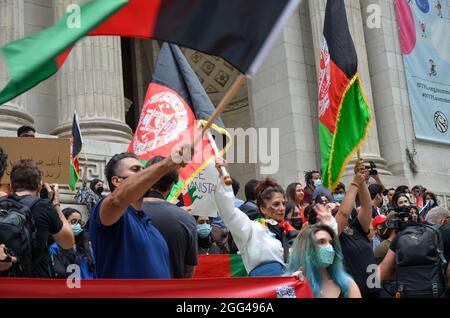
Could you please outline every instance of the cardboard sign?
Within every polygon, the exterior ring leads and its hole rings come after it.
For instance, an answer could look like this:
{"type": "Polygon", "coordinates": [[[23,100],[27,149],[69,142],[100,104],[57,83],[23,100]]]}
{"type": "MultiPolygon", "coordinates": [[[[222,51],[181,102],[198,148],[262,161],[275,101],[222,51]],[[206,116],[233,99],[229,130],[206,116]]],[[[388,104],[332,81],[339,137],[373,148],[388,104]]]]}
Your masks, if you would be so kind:
{"type": "Polygon", "coordinates": [[[42,181],[49,183],[68,184],[70,179],[70,139],[25,138],[9,137],[0,137],[0,145],[7,154],[8,158],[7,162],[8,164],[7,169],[2,179],[1,183],[5,184],[10,183],[10,175],[13,164],[19,160],[28,159],[35,161],[42,174],[42,181]]]}

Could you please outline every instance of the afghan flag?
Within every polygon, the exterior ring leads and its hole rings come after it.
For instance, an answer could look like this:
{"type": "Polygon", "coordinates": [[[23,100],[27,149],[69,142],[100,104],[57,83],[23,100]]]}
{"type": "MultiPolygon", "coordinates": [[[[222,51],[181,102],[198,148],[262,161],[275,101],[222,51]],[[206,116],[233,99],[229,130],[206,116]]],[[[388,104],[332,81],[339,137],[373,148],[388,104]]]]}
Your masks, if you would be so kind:
{"type": "Polygon", "coordinates": [[[88,35],[96,36],[105,35],[156,39],[181,45],[213,55],[221,56],[243,73],[250,75],[254,74],[268,52],[282,27],[297,7],[301,0],[149,0],[94,0],[80,6],[80,16],[75,12],[69,12],[51,27],[32,35],[5,45],[0,49],[8,69],[9,81],[7,85],[0,93],[0,105],[5,103],[32,88],[57,72],[78,40],[88,35]]]}
{"type": "Polygon", "coordinates": [[[72,133],[70,139],[71,148],[70,159],[70,173],[69,190],[74,191],[77,183],[79,179],[79,163],[78,156],[81,151],[83,142],[77,114],[74,112],[72,127],[72,133]]]}
{"type": "Polygon", "coordinates": [[[198,263],[195,274],[194,278],[220,278],[243,277],[248,276],[245,268],[240,254],[220,254],[216,255],[198,255],[198,263]]]}
{"type": "Polygon", "coordinates": [[[319,101],[319,128],[322,170],[324,185],[331,190],[338,184],[346,166],[353,156],[361,147],[368,134],[371,122],[371,110],[362,91],[362,85],[357,71],[358,63],[355,47],[349,29],[345,9],[344,0],[327,0],[324,27],[324,38],[320,58],[319,101]]]}
{"type": "MultiPolygon", "coordinates": [[[[175,147],[182,143],[186,144],[193,143],[195,138],[201,134],[199,124],[206,121],[215,110],[214,106],[182,52],[176,45],[165,43],[161,49],[155,65],[151,83],[148,88],[138,125],[129,146],[128,151],[137,155],[140,160],[146,161],[155,156],[167,157],[171,155],[175,147]]],[[[208,139],[204,136],[202,140],[194,151],[193,158],[191,162],[179,170],[180,182],[176,185],[176,189],[171,196],[172,202],[178,198],[190,182],[215,159],[213,150],[208,139]]],[[[220,118],[211,126],[218,134],[218,146],[222,145],[222,155],[230,144],[229,133],[223,128],[223,124],[220,118]]]]}

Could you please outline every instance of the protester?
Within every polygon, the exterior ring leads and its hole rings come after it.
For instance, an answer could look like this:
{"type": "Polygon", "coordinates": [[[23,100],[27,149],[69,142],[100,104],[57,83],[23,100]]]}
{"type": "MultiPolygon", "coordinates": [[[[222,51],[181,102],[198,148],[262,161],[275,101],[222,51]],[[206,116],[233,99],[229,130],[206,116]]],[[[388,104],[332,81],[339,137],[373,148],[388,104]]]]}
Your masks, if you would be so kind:
{"type": "Polygon", "coordinates": [[[90,279],[95,278],[95,266],[92,248],[90,247],[86,232],[84,228],[84,224],[81,213],[77,210],[72,208],[65,208],[62,212],[71,226],[75,239],[75,244],[71,249],[65,250],[56,243],[50,246],[50,254],[52,261],[52,267],[53,277],[58,278],[67,278],[72,272],[67,270],[69,265],[78,265],[80,269],[80,279],[90,279]]]}
{"type": "Polygon", "coordinates": [[[383,192],[383,194],[385,198],[383,206],[383,210],[386,212],[393,209],[394,207],[393,198],[395,194],[395,189],[393,188],[388,188],[390,189],[385,189],[383,192]]]}
{"type": "Polygon", "coordinates": [[[1,180],[7,168],[7,161],[8,157],[5,151],[0,146],[0,197],[6,196],[10,194],[10,185],[1,183],[1,180]]]}
{"type": "Polygon", "coordinates": [[[304,195],[304,199],[303,199],[305,204],[312,204],[313,200],[312,195],[316,187],[322,184],[322,180],[321,179],[322,177],[320,172],[318,171],[313,170],[305,173],[305,179],[306,185],[304,189],[303,188],[304,195]]]}
{"type": "Polygon", "coordinates": [[[32,138],[36,138],[35,137],[36,130],[33,127],[29,126],[22,126],[17,129],[17,137],[24,138],[28,137],[32,138]]]}
{"type": "Polygon", "coordinates": [[[335,202],[340,203],[342,202],[345,195],[346,189],[345,190],[345,185],[341,182],[340,181],[333,192],[333,197],[335,202]]]}
{"type": "Polygon", "coordinates": [[[95,179],[91,180],[89,187],[87,187],[87,176],[88,174],[87,169],[89,164],[87,160],[84,163],[84,169],[82,181],[82,187],[78,189],[78,190],[74,197],[77,202],[86,206],[89,212],[103,197],[102,193],[104,192],[104,186],[103,181],[99,179],[95,179]]]}
{"type": "Polygon", "coordinates": [[[374,249],[374,256],[377,264],[381,263],[386,255],[389,249],[390,245],[398,232],[398,230],[392,227],[391,224],[394,223],[395,219],[397,216],[397,212],[391,211],[386,218],[384,215],[379,216],[373,220],[372,224],[376,224],[375,227],[376,231],[376,235],[381,241],[379,245],[374,249]],[[378,218],[382,218],[377,221],[379,222],[374,221],[378,218]]]}
{"type": "Polygon", "coordinates": [[[29,160],[19,160],[12,168],[10,177],[13,194],[7,197],[2,198],[1,206],[4,207],[4,204],[12,204],[12,202],[18,202],[28,207],[31,212],[31,216],[35,224],[36,233],[32,236],[31,249],[31,261],[16,254],[18,261],[10,270],[14,272],[14,276],[23,277],[48,278],[52,277],[52,273],[49,271],[50,265],[50,256],[48,252],[48,241],[50,234],[60,246],[65,249],[70,249],[74,243],[74,237],[71,227],[62,213],[60,207],[60,202],[58,185],[46,185],[48,194],[50,200],[38,198],[41,188],[41,172],[33,161],[29,160]]]}
{"type": "MultiPolygon", "coordinates": [[[[272,219],[275,214],[279,217],[284,218],[285,212],[285,199],[283,189],[277,184],[270,180],[261,181],[257,188],[257,200],[258,206],[266,217],[259,221],[251,221],[246,214],[234,207],[234,196],[231,186],[226,186],[221,178],[219,179],[215,194],[215,199],[221,216],[224,222],[232,234],[242,257],[244,265],[250,276],[281,276],[284,271],[285,263],[283,255],[283,251],[288,249],[287,240],[284,246],[269,229],[278,227],[278,223],[272,219]]],[[[218,167],[226,165],[222,160],[218,159],[216,166],[218,167]]],[[[284,231],[279,227],[277,232],[284,236],[284,231]]]]}
{"type": "Polygon", "coordinates": [[[196,221],[197,225],[196,224],[196,229],[198,236],[198,254],[207,254],[205,255],[214,254],[223,254],[222,250],[218,247],[216,243],[213,241],[211,233],[212,228],[211,225],[211,218],[204,216],[195,216],[196,221]]]}
{"type": "Polygon", "coordinates": [[[372,218],[374,218],[379,215],[383,214],[382,208],[383,202],[383,198],[382,194],[383,192],[383,188],[378,184],[370,184],[369,187],[368,187],[372,203],[372,218]]]}
{"type": "Polygon", "coordinates": [[[162,177],[170,171],[176,170],[180,165],[183,154],[191,153],[185,144],[170,156],[162,161],[151,166],[144,170],[144,166],[138,159],[136,155],[129,153],[123,153],[113,156],[105,167],[105,175],[112,193],[94,206],[90,219],[90,230],[89,237],[92,242],[96,266],[97,278],[171,278],[169,253],[167,244],[160,232],[151,223],[149,218],[142,210],[142,202],[144,194],[162,177]]]}
{"type": "Polygon", "coordinates": [[[386,220],[386,216],[382,214],[381,215],[377,215],[374,219],[373,217],[370,228],[369,240],[372,242],[372,247],[374,251],[380,244],[383,239],[379,234],[379,233],[378,229],[379,225],[383,225],[386,220]]]}
{"type": "Polygon", "coordinates": [[[239,208],[240,206],[244,204],[244,201],[238,198],[237,196],[239,192],[240,188],[240,183],[235,179],[231,177],[232,183],[233,192],[235,196],[235,207],[239,208]]]}
{"type": "Polygon", "coordinates": [[[306,223],[306,220],[304,216],[304,210],[308,205],[308,204],[304,202],[304,192],[301,183],[297,182],[288,185],[286,192],[287,199],[288,201],[293,203],[299,211],[300,213],[302,225],[306,223]]]}
{"type": "Polygon", "coordinates": [[[341,244],[344,257],[344,263],[346,271],[352,276],[359,288],[363,298],[367,298],[378,297],[379,293],[378,289],[369,287],[367,283],[370,274],[369,267],[375,263],[372,245],[367,236],[370,232],[372,204],[369,191],[365,179],[365,171],[362,158],[355,166],[355,175],[352,181],[336,216],[336,221],[338,225],[338,235],[341,244]],[[361,205],[358,210],[354,209],[355,199],[358,193],[361,205]],[[351,215],[355,215],[350,220],[351,215]]]}
{"type": "Polygon", "coordinates": [[[242,212],[246,213],[250,219],[250,220],[254,220],[262,216],[257,205],[256,204],[256,193],[255,191],[258,181],[253,179],[247,182],[245,186],[245,192],[246,200],[239,208],[242,212]]]}
{"type": "Polygon", "coordinates": [[[296,239],[292,247],[292,251],[287,269],[285,275],[305,275],[316,298],[362,298],[358,287],[351,277],[344,271],[343,264],[343,256],[338,238],[331,228],[322,224],[315,224],[304,230],[296,239]],[[296,272],[300,270],[302,273],[296,272]]]}
{"type": "Polygon", "coordinates": [[[285,220],[291,224],[296,230],[301,230],[303,222],[302,221],[302,217],[303,213],[301,213],[298,207],[293,203],[289,201],[286,204],[285,220]]]}
{"type": "MultiPolygon", "coordinates": [[[[164,238],[168,246],[171,266],[172,278],[192,278],[195,273],[195,269],[197,265],[197,233],[196,222],[193,216],[181,208],[166,201],[167,198],[173,186],[178,182],[179,176],[178,171],[172,170],[166,174],[151,187],[144,196],[142,210],[147,214],[153,225],[157,228],[164,238]]],[[[166,159],[160,156],[156,156],[149,160],[146,165],[146,169],[166,159]]]]}

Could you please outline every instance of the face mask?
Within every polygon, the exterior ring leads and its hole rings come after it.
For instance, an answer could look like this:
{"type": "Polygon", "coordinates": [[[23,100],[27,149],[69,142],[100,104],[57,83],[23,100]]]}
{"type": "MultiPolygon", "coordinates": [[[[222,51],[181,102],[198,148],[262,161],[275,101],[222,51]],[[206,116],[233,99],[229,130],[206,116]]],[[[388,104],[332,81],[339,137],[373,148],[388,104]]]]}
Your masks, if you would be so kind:
{"type": "Polygon", "coordinates": [[[344,198],[344,194],[342,193],[338,193],[340,194],[334,194],[333,196],[335,201],[340,203],[342,202],[344,198]]]}
{"type": "Polygon", "coordinates": [[[314,186],[317,187],[321,185],[322,185],[322,183],[321,179],[315,179],[314,182],[314,186]]]}
{"type": "Polygon", "coordinates": [[[293,227],[298,230],[300,230],[302,226],[302,219],[300,218],[292,218],[290,222],[293,227]]]}
{"type": "Polygon", "coordinates": [[[330,244],[326,244],[328,245],[323,246],[318,249],[317,255],[317,259],[319,267],[323,268],[327,268],[334,263],[335,251],[332,245],[330,244]]]}
{"type": "Polygon", "coordinates": [[[101,194],[104,190],[104,188],[103,187],[100,187],[96,188],[96,194],[101,195],[101,194]]]}
{"type": "Polygon", "coordinates": [[[211,225],[204,223],[206,224],[197,225],[197,232],[199,236],[199,237],[204,238],[208,237],[210,235],[211,231],[211,225]]]}
{"type": "Polygon", "coordinates": [[[427,199],[426,204],[429,204],[427,205],[431,207],[434,206],[435,203],[434,200],[428,200],[427,199]]]}
{"type": "Polygon", "coordinates": [[[78,224],[72,225],[72,230],[75,236],[77,236],[83,232],[83,229],[80,224],[76,223],[78,224]]]}

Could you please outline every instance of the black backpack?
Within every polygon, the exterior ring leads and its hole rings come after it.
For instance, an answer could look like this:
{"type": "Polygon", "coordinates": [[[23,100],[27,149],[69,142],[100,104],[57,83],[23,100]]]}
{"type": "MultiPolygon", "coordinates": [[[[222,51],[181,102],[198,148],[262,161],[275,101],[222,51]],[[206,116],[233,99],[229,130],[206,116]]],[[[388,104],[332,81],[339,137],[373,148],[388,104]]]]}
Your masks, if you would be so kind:
{"type": "Polygon", "coordinates": [[[28,195],[23,197],[9,196],[0,198],[0,243],[5,245],[10,253],[18,259],[12,268],[1,274],[5,276],[18,277],[31,277],[32,273],[33,255],[33,249],[35,249],[37,229],[31,213],[31,208],[41,199],[28,195]]]}
{"type": "Polygon", "coordinates": [[[418,224],[413,226],[409,226],[399,234],[396,251],[396,261],[395,272],[392,280],[389,285],[392,296],[399,298],[435,298],[442,297],[446,291],[447,285],[446,271],[447,265],[443,252],[443,243],[439,228],[442,226],[426,224],[418,224]]]}

